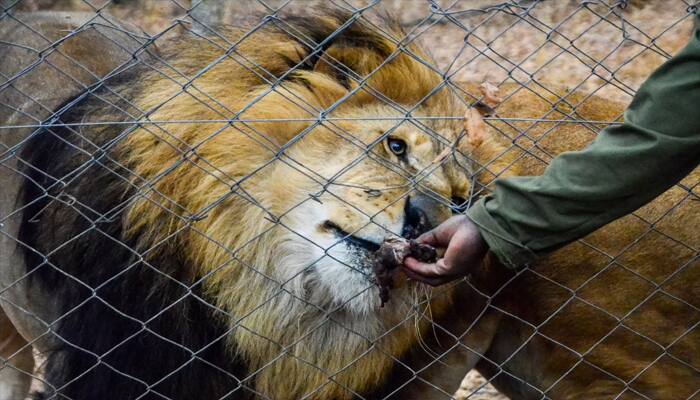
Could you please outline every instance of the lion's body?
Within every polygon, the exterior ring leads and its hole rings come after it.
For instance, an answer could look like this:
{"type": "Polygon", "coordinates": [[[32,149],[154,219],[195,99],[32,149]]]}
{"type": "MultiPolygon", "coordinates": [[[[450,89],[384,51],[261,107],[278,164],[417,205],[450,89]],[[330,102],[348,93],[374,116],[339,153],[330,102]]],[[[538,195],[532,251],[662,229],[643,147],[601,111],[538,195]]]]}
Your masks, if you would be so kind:
{"type": "MultiPolygon", "coordinates": [[[[321,44],[344,20],[337,17],[300,19],[247,36],[236,30],[220,30],[227,39],[187,36],[159,48],[164,61],[123,72],[61,112],[60,123],[84,125],[75,129],[59,125],[36,133],[20,152],[25,180],[21,199],[22,221],[18,235],[25,258],[22,271],[37,269],[26,279],[58,304],[54,331],[61,346],[50,349],[45,379],[72,399],[158,397],[179,398],[297,398],[348,399],[359,395],[375,399],[394,392],[427,363],[418,349],[420,336],[427,336],[427,318],[414,318],[412,286],[396,288],[387,307],[380,310],[375,286],[366,278],[367,255],[332,235],[336,228],[374,243],[405,228],[415,201],[433,224],[449,216],[445,207],[412,190],[405,175],[420,176],[421,191],[445,199],[469,194],[468,173],[456,159],[434,166],[436,157],[458,135],[460,123],[427,122],[425,128],[448,138],[441,143],[410,124],[396,125],[404,109],[410,109],[440,85],[441,77],[397,49],[391,40],[358,23],[316,53],[298,37],[321,44]],[[408,142],[413,155],[405,161],[392,159],[381,145],[387,132],[408,142]],[[353,92],[357,85],[328,56],[346,65],[373,89],[353,92]],[[319,111],[328,109],[331,123],[315,124],[319,111]]],[[[589,241],[607,254],[578,243],[560,250],[516,278],[495,263],[472,280],[475,288],[491,293],[508,281],[483,316],[486,299],[464,283],[435,295],[429,317],[457,336],[478,316],[479,320],[462,343],[500,365],[505,374],[484,360],[477,367],[513,398],[540,398],[543,389],[551,399],[610,398],[625,388],[618,380],[629,381],[668,346],[668,353],[697,369],[700,365],[696,324],[700,284],[697,261],[663,282],[698,250],[699,202],[686,201],[652,232],[635,242],[645,231],[644,223],[616,223],[593,235],[589,241]],[[650,297],[652,287],[624,267],[656,282],[678,299],[650,297]],[[629,244],[618,264],[592,278],[629,244]],[[539,333],[521,349],[535,327],[539,333]],[[576,298],[554,282],[575,290],[576,298]],[[676,343],[684,328],[692,331],[676,343]],[[533,386],[509,378],[511,373],[533,386]],[[605,312],[625,320],[620,324],[605,312]]],[[[666,355],[629,385],[650,398],[688,398],[700,385],[697,371],[666,355]]],[[[494,136],[477,148],[461,147],[496,174],[535,174],[542,164],[518,150],[507,151],[494,136]]],[[[553,107],[546,94],[520,90],[497,109],[500,116],[540,117],[553,107]]],[[[539,141],[540,149],[553,153],[583,147],[594,135],[586,128],[568,123],[539,141]]],[[[462,111],[447,90],[436,90],[413,115],[452,116],[462,111]]],[[[621,113],[621,105],[593,97],[575,109],[586,120],[610,121],[621,113]]],[[[677,197],[672,192],[645,210],[653,222],[677,197]]],[[[420,374],[427,381],[438,381],[445,370],[434,365],[420,374]]],[[[458,340],[439,330],[442,347],[434,349],[444,353],[458,340]]],[[[470,366],[469,353],[457,347],[457,361],[470,366]]],[[[484,183],[494,177],[485,171],[479,175],[484,183]]],[[[538,125],[533,136],[554,126],[538,125]]],[[[568,94],[574,105],[583,98],[568,94]]],[[[406,392],[395,392],[396,398],[408,398],[406,392]]]]}

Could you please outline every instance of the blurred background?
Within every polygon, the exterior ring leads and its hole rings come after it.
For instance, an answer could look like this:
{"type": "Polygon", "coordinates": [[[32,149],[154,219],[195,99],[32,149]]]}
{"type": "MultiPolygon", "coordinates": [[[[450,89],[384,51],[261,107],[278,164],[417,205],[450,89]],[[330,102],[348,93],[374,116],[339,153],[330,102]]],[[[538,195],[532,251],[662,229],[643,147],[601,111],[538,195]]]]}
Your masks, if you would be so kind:
{"type": "Polygon", "coordinates": [[[444,0],[235,0],[0,0],[3,7],[13,12],[52,11],[74,11],[99,12],[132,23],[149,35],[156,35],[173,26],[178,19],[192,19],[208,26],[219,24],[248,25],[257,16],[275,13],[311,12],[321,7],[367,8],[363,14],[370,20],[388,12],[399,20],[412,40],[416,40],[429,50],[438,66],[455,81],[514,81],[520,83],[531,81],[555,84],[570,90],[578,90],[627,102],[641,83],[665,58],[679,50],[687,40],[692,26],[692,18],[688,17],[688,10],[695,2],[687,0],[615,0],[593,1],[568,0],[544,1],[444,0]]]}

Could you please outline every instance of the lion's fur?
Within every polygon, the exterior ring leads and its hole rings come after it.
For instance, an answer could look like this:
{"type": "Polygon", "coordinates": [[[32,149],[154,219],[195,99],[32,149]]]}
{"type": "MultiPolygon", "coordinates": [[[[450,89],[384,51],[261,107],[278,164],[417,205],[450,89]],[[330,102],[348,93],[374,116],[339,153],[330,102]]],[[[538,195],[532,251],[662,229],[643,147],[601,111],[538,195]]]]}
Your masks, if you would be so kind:
{"type": "Polygon", "coordinates": [[[19,398],[28,392],[30,383],[29,374],[34,373],[34,361],[31,348],[20,334],[16,330],[2,310],[0,308],[0,359],[7,364],[0,368],[0,400],[13,400],[19,398]]]}
{"type": "MultiPolygon", "coordinates": [[[[274,399],[297,398],[312,392],[312,398],[347,399],[357,394],[388,393],[405,382],[387,378],[418,344],[410,296],[404,292],[379,312],[371,289],[341,305],[330,300],[320,282],[308,281],[314,292],[276,266],[285,265],[297,275],[316,260],[295,257],[302,251],[287,225],[311,235],[300,227],[318,204],[332,205],[347,232],[362,231],[367,221],[357,214],[368,214],[385,231],[397,231],[396,220],[402,218],[408,181],[404,171],[393,169],[380,145],[364,156],[366,146],[396,124],[371,117],[402,116],[401,112],[377,99],[377,95],[410,109],[442,83],[441,77],[397,48],[389,37],[357,24],[315,53],[297,38],[320,43],[345,20],[334,14],[315,18],[282,20],[247,37],[237,29],[216,28],[225,37],[189,38],[159,48],[167,62],[115,77],[101,93],[118,108],[90,96],[60,116],[63,122],[142,119],[143,123],[124,127],[86,127],[79,133],[108,149],[101,168],[89,169],[87,174],[67,175],[91,157],[79,153],[67,161],[59,156],[73,153],[59,137],[94,154],[96,147],[81,141],[71,130],[58,128],[40,136],[45,155],[28,146],[23,155],[31,179],[25,195],[26,214],[21,241],[50,256],[51,263],[96,288],[106,305],[92,298],[93,293],[45,265],[37,282],[63,301],[66,310],[85,300],[81,309],[62,319],[57,331],[61,337],[104,358],[171,398],[220,398],[237,383],[229,376],[246,377],[252,371],[259,371],[230,396],[238,398],[257,392],[274,399]],[[65,175],[82,191],[68,192],[84,204],[82,217],[65,205],[62,190],[43,191],[65,175]],[[140,332],[139,343],[129,343],[121,353],[109,350],[139,327],[113,310],[149,323],[150,332],[140,332]],[[192,356],[172,349],[161,337],[193,349],[204,362],[170,374],[192,356]],[[371,72],[367,88],[348,96],[358,82],[342,77],[349,72],[361,79],[371,72]],[[330,107],[329,117],[346,118],[318,126],[311,120],[330,107]],[[253,102],[298,63],[300,68],[275,85],[275,90],[253,102]],[[125,279],[117,288],[107,284],[114,275],[125,279]],[[110,218],[95,222],[91,209],[110,218]],[[155,362],[147,352],[168,354],[155,362]],[[104,260],[123,259],[123,263],[107,264],[104,260]],[[338,167],[360,159],[347,170],[338,167]],[[233,123],[233,111],[244,110],[233,123]],[[246,122],[270,118],[276,122],[246,122]],[[174,120],[195,122],[158,124],[174,120]],[[216,307],[202,305],[201,297],[216,307]]],[[[559,250],[516,278],[493,262],[472,277],[472,285],[486,293],[499,293],[474,328],[481,338],[469,348],[486,348],[484,356],[503,366],[484,361],[477,368],[513,398],[540,398],[543,389],[551,399],[610,398],[625,388],[618,379],[631,380],[660,352],[647,338],[668,346],[684,327],[691,332],[668,351],[696,368],[700,365],[695,311],[671,299],[650,301],[625,322],[637,336],[594,305],[621,318],[650,292],[620,267],[585,285],[563,311],[548,319],[572,294],[553,282],[576,289],[625,249],[618,262],[659,283],[694,251],[669,242],[665,234],[691,246],[697,255],[700,202],[687,200],[649,233],[646,224],[628,216],[585,239],[606,254],[578,242],[559,250]],[[584,364],[570,350],[585,354],[584,364]],[[595,343],[610,332],[615,333],[600,344],[595,343]],[[573,372],[550,388],[570,368],[573,372]]],[[[572,124],[495,121],[493,125],[527,150],[538,139],[534,157],[505,146],[506,138],[494,133],[476,148],[457,142],[478,161],[479,183],[486,184],[496,176],[540,173],[549,155],[585,146],[596,130],[572,124]]],[[[505,93],[513,92],[497,109],[499,116],[560,119],[572,113],[590,121],[610,121],[620,116],[622,105],[596,97],[505,84],[505,93]]],[[[427,166],[430,175],[420,174],[420,189],[445,198],[468,195],[469,183],[453,158],[439,167],[429,165],[461,128],[458,122],[425,122],[448,140],[439,144],[401,125],[393,131],[417,149],[412,172],[427,166]]],[[[630,387],[652,398],[688,398],[690,389],[699,387],[697,373],[668,356],[634,380],[630,387]]],[[[78,398],[141,394],[144,389],[104,368],[98,368],[83,379],[103,379],[105,388],[68,386],[65,392],[78,398]]],[[[449,290],[432,303],[432,318],[446,328],[459,315],[478,316],[485,299],[473,290],[455,303],[449,290]]],[[[56,385],[95,364],[93,358],[68,351],[65,359],[59,350],[47,368],[47,379],[56,385]]],[[[696,308],[700,293],[697,259],[662,286],[696,308]]],[[[447,89],[436,90],[412,115],[451,116],[463,111],[447,89]]],[[[673,190],[639,212],[653,221],[684,194],[673,190]]],[[[40,266],[43,260],[28,249],[28,267],[40,266]]],[[[425,320],[420,322],[417,333],[427,336],[425,320]]],[[[464,86],[468,92],[478,93],[473,85],[464,86]]],[[[688,182],[697,182],[697,171],[688,182]]]]}
{"type": "MultiPolygon", "coordinates": [[[[179,288],[166,279],[150,288],[129,288],[127,282],[140,279],[137,265],[158,269],[211,303],[216,323],[204,337],[222,337],[223,355],[211,362],[238,376],[255,375],[243,382],[251,390],[276,399],[303,397],[344,399],[378,390],[398,359],[416,347],[428,324],[424,318],[414,322],[413,288],[397,288],[391,306],[379,311],[376,289],[364,272],[343,272],[329,280],[318,257],[333,253],[312,242],[326,229],[309,220],[308,210],[329,210],[324,219],[337,222],[346,233],[361,233],[377,243],[387,236],[401,234],[409,198],[422,198],[411,188],[410,179],[417,179],[422,190],[448,201],[452,195],[466,197],[469,189],[466,172],[452,158],[441,165],[432,162],[446,145],[456,144],[459,122],[425,121],[426,126],[444,136],[442,143],[406,123],[399,124],[404,109],[418,116],[456,115],[457,101],[440,83],[441,77],[397,48],[390,38],[375,33],[359,21],[346,29],[317,53],[299,39],[320,43],[341,27],[348,16],[330,13],[325,16],[293,19],[246,36],[243,30],[220,28],[224,39],[187,36],[158,48],[166,63],[124,73],[107,82],[107,89],[68,109],[60,119],[89,124],[76,133],[62,128],[51,129],[31,140],[49,151],[42,154],[29,145],[23,155],[32,179],[24,195],[28,218],[41,222],[25,223],[20,236],[45,254],[55,245],[61,247],[60,255],[51,255],[52,264],[87,283],[98,285],[115,272],[123,282],[99,297],[139,321],[159,316],[158,302],[179,308],[179,288]],[[95,253],[115,247],[101,236],[87,240],[79,227],[87,222],[59,201],[49,201],[44,194],[57,198],[69,194],[88,210],[110,216],[99,220],[100,231],[141,253],[113,255],[119,262],[113,266],[87,267],[106,263],[95,253]],[[392,158],[381,136],[401,137],[412,149],[404,163],[392,158]],[[94,152],[97,145],[107,154],[104,167],[80,174],[85,154],[94,152]],[[135,115],[144,122],[124,128],[89,123],[131,120],[135,115]],[[85,252],[84,267],[72,263],[70,252],[85,252]],[[319,124],[314,121],[322,110],[337,121],[319,124]],[[154,309],[132,310],[140,300],[154,304],[154,309]],[[68,188],[55,190],[55,177],[64,177],[68,188]],[[56,222],[66,225],[51,236],[46,229],[56,222]],[[97,185],[107,189],[97,198],[89,198],[97,185]],[[358,90],[354,79],[366,79],[366,88],[358,90]],[[158,121],[194,121],[160,125],[158,121]],[[237,361],[227,366],[226,353],[237,361]],[[350,71],[333,72],[342,65],[350,71]],[[75,147],[85,147],[72,158],[75,147]]],[[[117,343],[108,337],[83,337],[70,326],[76,322],[62,321],[61,330],[81,347],[99,354],[117,343]]],[[[438,319],[451,301],[448,294],[431,301],[430,314],[438,319]]],[[[435,223],[449,215],[447,208],[437,203],[427,211],[435,223]]],[[[123,368],[146,382],[158,377],[158,372],[140,373],[135,365],[123,368]]],[[[173,313],[189,315],[206,311],[198,304],[173,313]]],[[[80,398],[88,396],[85,388],[66,392],[80,398]]],[[[209,347],[203,337],[186,347],[209,347]]],[[[27,257],[40,266],[41,258],[29,250],[27,257]]],[[[71,376],[57,364],[47,370],[71,376]]],[[[416,54],[425,57],[415,46],[407,47],[416,54]]],[[[105,395],[95,388],[89,396],[105,395]]],[[[171,389],[179,398],[188,394],[171,389]]],[[[164,320],[158,329],[169,329],[164,320]]],[[[179,336],[191,335],[185,328],[179,336]]]]}

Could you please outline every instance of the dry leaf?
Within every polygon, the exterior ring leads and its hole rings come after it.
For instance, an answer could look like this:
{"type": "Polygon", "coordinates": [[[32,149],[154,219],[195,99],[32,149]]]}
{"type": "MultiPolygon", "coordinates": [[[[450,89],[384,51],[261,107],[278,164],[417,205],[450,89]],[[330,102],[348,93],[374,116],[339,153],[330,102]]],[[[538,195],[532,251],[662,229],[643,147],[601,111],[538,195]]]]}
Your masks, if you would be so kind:
{"type": "MultiPolygon", "coordinates": [[[[464,126],[469,144],[474,147],[478,147],[486,139],[486,126],[483,120],[481,110],[476,106],[467,109],[464,116],[464,126]]],[[[483,82],[480,87],[484,96],[484,103],[489,107],[497,106],[501,99],[497,97],[498,92],[498,88],[488,82],[483,82]]],[[[457,145],[458,138],[451,146],[445,148],[432,160],[432,164],[440,163],[450,154],[457,145]]]]}
{"type": "Polygon", "coordinates": [[[486,125],[480,112],[475,108],[470,108],[465,112],[464,121],[464,127],[467,135],[468,141],[472,146],[477,147],[486,139],[486,125]]]}
{"type": "Polygon", "coordinates": [[[483,96],[483,103],[492,108],[495,108],[503,100],[499,96],[499,88],[487,81],[484,81],[480,86],[480,90],[483,96]]]}

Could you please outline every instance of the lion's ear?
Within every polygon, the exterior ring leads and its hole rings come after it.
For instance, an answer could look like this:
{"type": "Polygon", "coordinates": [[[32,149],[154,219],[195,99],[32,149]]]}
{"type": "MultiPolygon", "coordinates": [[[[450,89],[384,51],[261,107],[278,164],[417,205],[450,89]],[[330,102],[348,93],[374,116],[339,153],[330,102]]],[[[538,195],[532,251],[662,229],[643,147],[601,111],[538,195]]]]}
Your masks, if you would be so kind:
{"type": "Polygon", "coordinates": [[[305,68],[328,75],[344,82],[349,82],[351,74],[356,78],[366,77],[396,50],[396,44],[389,34],[380,32],[374,27],[362,20],[354,19],[352,14],[342,10],[326,9],[321,15],[317,15],[311,18],[292,15],[285,18],[281,34],[287,35],[303,48],[302,55],[306,60],[305,68]]]}
{"type": "Polygon", "coordinates": [[[361,74],[363,68],[359,70],[358,66],[349,63],[344,51],[339,51],[339,49],[330,49],[317,59],[313,69],[314,72],[319,72],[332,78],[344,87],[349,90],[357,87],[357,81],[361,80],[363,76],[361,74]]]}
{"type": "Polygon", "coordinates": [[[380,72],[387,60],[396,50],[396,45],[387,38],[375,32],[370,28],[359,22],[355,22],[324,44],[316,57],[312,57],[314,65],[313,70],[327,75],[335,79],[341,84],[349,89],[356,87],[358,83],[380,72]]]}
{"type": "Polygon", "coordinates": [[[438,90],[436,95],[435,88],[442,83],[441,77],[422,62],[418,61],[413,57],[428,58],[417,50],[412,51],[410,56],[405,50],[400,50],[385,38],[380,45],[364,47],[358,46],[351,46],[341,43],[335,44],[327,49],[318,59],[314,66],[314,71],[328,75],[349,90],[355,89],[361,84],[367,90],[360,90],[353,97],[353,101],[360,103],[371,102],[383,97],[398,103],[412,106],[426,103],[425,99],[429,98],[428,102],[436,102],[446,94],[446,90],[438,90]]]}
{"type": "MultiPolygon", "coordinates": [[[[414,43],[402,44],[401,40],[405,35],[398,24],[387,22],[390,27],[388,31],[380,31],[365,21],[352,19],[352,15],[336,11],[325,16],[309,19],[290,18],[286,20],[296,34],[292,36],[303,49],[301,56],[306,58],[306,68],[330,77],[347,89],[354,89],[361,84],[366,90],[359,90],[353,96],[352,102],[361,104],[374,101],[382,97],[410,106],[417,104],[434,91],[435,87],[441,84],[441,77],[426,65],[432,62],[414,43]]],[[[433,94],[431,98],[438,97],[433,94]]]]}

